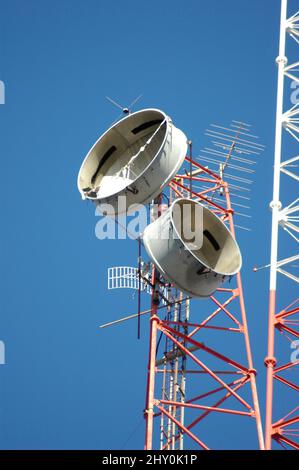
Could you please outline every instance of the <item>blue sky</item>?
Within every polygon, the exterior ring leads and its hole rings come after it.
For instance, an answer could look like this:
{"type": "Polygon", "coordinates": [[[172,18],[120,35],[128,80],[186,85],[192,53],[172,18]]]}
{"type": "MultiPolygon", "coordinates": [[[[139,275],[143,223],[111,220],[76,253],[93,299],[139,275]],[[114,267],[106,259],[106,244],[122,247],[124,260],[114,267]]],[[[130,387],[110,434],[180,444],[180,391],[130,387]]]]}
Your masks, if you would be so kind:
{"type": "MultiPolygon", "coordinates": [[[[267,293],[269,274],[267,269],[254,274],[252,267],[269,263],[271,215],[268,206],[271,199],[276,90],[276,57],[278,52],[279,2],[265,0],[157,1],[51,0],[1,1],[0,36],[0,78],[6,84],[6,104],[0,107],[2,171],[1,200],[1,293],[0,338],[6,345],[6,365],[0,367],[0,449],[78,449],[142,448],[144,432],[142,415],[147,361],[147,320],[142,321],[142,340],[137,342],[135,322],[101,331],[97,328],[100,324],[136,311],[137,302],[129,291],[120,294],[106,290],[106,268],[115,265],[136,265],[137,249],[133,241],[99,241],[94,234],[96,220],[93,205],[81,202],[76,185],[77,173],[84,155],[98,137],[118,115],[118,110],[105,100],[106,94],[126,105],[142,92],[143,98],[138,107],[156,107],[166,111],[193,142],[195,155],[207,142],[203,132],[211,122],[227,125],[233,119],[249,122],[267,148],[258,164],[252,197],[252,232],[240,232],[237,237],[244,257],[243,280],[262,411],[264,407],[265,389],[264,361],[267,343],[267,293]]],[[[257,444],[253,428],[245,426],[234,432],[235,448],[255,448],[257,444]]],[[[225,448],[231,445],[231,431],[217,438],[212,424],[203,431],[210,446],[225,448]]],[[[296,295],[293,284],[280,279],[279,308],[287,305],[296,295]]],[[[289,396],[282,387],[276,415],[281,416],[289,396]]],[[[294,186],[290,185],[284,202],[295,198],[294,186]]],[[[282,238],[282,256],[288,253],[288,238],[282,238]]],[[[290,0],[290,12],[298,8],[296,0],[290,0]]],[[[193,309],[200,312],[200,301],[195,301],[193,309]]]]}

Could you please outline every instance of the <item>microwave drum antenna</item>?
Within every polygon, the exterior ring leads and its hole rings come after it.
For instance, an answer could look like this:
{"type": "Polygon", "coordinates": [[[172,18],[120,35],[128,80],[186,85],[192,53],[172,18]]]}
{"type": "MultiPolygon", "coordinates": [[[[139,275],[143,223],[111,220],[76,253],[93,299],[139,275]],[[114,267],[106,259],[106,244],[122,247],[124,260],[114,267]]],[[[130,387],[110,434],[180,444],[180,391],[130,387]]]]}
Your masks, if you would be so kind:
{"type": "Polygon", "coordinates": [[[110,215],[128,212],[129,206],[144,204],[150,201],[160,194],[164,188],[175,175],[183,163],[187,150],[187,139],[183,132],[174,126],[170,118],[162,110],[152,109],[145,109],[128,115],[110,127],[97,141],[88,153],[81,166],[78,176],[78,188],[82,198],[92,200],[101,207],[105,208],[105,212],[110,215]],[[125,203],[120,207],[118,196],[125,196],[125,203]]]}
{"type": "Polygon", "coordinates": [[[183,198],[175,200],[169,208],[156,220],[146,227],[143,236],[144,246],[150,258],[160,272],[168,280],[191,297],[208,297],[229,278],[238,273],[241,268],[242,260],[239,248],[231,233],[224,223],[210,210],[196,201],[183,198]],[[198,210],[202,211],[200,223],[195,229],[201,231],[200,243],[190,244],[184,236],[185,232],[191,233],[190,228],[198,210]],[[180,209],[178,218],[176,209],[180,209]],[[189,210],[184,209],[190,204],[189,210]]]}

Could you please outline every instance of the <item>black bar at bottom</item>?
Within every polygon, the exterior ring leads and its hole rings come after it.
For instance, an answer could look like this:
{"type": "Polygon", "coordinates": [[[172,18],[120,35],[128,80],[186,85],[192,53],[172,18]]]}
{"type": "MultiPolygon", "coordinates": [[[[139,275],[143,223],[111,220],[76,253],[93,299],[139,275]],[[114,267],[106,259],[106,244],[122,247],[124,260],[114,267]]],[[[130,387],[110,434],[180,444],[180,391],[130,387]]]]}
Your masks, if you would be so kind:
{"type": "Polygon", "coordinates": [[[50,465],[61,464],[83,464],[85,467],[89,465],[95,466],[118,465],[128,468],[136,468],[142,465],[197,465],[206,463],[211,465],[219,463],[221,465],[227,463],[254,464],[258,461],[265,464],[270,463],[274,460],[276,464],[281,460],[284,465],[298,462],[298,455],[293,451],[273,451],[269,452],[255,451],[145,451],[131,450],[133,451],[103,450],[81,451],[76,450],[72,451],[48,450],[40,451],[8,450],[0,451],[0,463],[13,464],[18,464],[22,466],[27,463],[31,465],[35,464],[39,465],[47,463],[50,465]]]}

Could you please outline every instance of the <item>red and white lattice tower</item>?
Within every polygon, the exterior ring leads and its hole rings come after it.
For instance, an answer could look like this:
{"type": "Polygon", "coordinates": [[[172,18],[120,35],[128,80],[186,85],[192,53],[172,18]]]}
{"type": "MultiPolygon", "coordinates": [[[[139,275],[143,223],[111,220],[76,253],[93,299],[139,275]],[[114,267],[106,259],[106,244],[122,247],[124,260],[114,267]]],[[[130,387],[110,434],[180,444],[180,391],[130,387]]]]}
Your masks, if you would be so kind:
{"type": "MultiPolygon", "coordinates": [[[[113,216],[127,213],[135,207],[153,200],[150,211],[153,222],[145,228],[143,238],[138,240],[138,268],[126,267],[111,268],[108,273],[108,288],[130,287],[138,290],[138,337],[140,332],[140,316],[150,313],[150,338],[145,407],[144,413],[146,426],[145,449],[209,448],[223,448],[223,435],[228,448],[264,448],[263,435],[256,383],[256,371],[253,364],[240,270],[241,256],[235,237],[235,217],[246,216],[249,186],[253,182],[248,178],[254,171],[255,159],[265,148],[252,133],[249,125],[235,120],[229,127],[214,124],[205,132],[211,139],[211,146],[204,148],[198,158],[193,158],[191,141],[187,152],[187,139],[183,132],[174,126],[170,117],[159,109],[145,109],[132,114],[128,111],[126,117],[111,126],[96,142],[85,157],[78,174],[78,189],[83,199],[93,200],[102,215],[113,216]],[[180,204],[199,208],[203,216],[203,225],[197,228],[203,235],[203,243],[194,242],[192,249],[186,246],[184,235],[179,235],[173,216],[174,207],[180,204]],[[151,309],[140,312],[142,291],[151,294],[151,309]],[[167,228],[167,237],[156,237],[155,228],[162,226],[167,228]],[[143,243],[151,261],[142,260],[143,243]],[[176,230],[179,238],[172,236],[176,230]]],[[[109,324],[127,320],[130,316],[109,324]]],[[[183,224],[188,220],[182,215],[183,224]]]]}
{"type": "MultiPolygon", "coordinates": [[[[266,449],[271,449],[273,439],[284,447],[299,449],[298,439],[299,431],[295,426],[299,421],[298,386],[296,382],[294,373],[299,363],[298,354],[291,354],[292,350],[298,347],[298,328],[299,299],[290,298],[288,306],[280,308],[281,298],[293,295],[294,287],[299,282],[299,278],[296,272],[298,260],[299,207],[298,188],[295,186],[299,179],[296,169],[299,159],[298,153],[299,131],[299,103],[295,101],[292,107],[288,108],[285,98],[285,77],[291,80],[293,86],[299,84],[298,72],[299,61],[289,64],[286,55],[286,45],[291,46],[290,55],[293,56],[292,47],[299,42],[299,12],[288,18],[287,5],[287,0],[281,0],[281,7],[279,57],[277,57],[278,73],[277,108],[276,115],[273,198],[271,202],[272,216],[269,309],[268,340],[268,352],[265,362],[267,369],[267,384],[265,440],[266,449]],[[284,344],[279,344],[276,340],[277,332],[284,340],[284,344]],[[277,272],[282,275],[277,285],[277,272]],[[288,255],[281,250],[287,247],[288,255]],[[288,178],[287,184],[281,179],[288,178]],[[288,237],[285,244],[283,236],[288,237]],[[278,351],[280,358],[276,357],[278,351]]],[[[291,100],[289,95],[286,100],[291,100]]]]}
{"type": "MultiPolygon", "coordinates": [[[[226,448],[235,448],[234,438],[243,434],[242,447],[258,447],[264,450],[264,442],[256,383],[256,371],[253,364],[246,314],[241,275],[240,273],[228,284],[220,288],[206,300],[193,300],[175,288],[152,266],[151,284],[152,288],[152,299],[150,317],[150,338],[145,415],[146,425],[145,449],[158,448],[168,450],[198,447],[200,449],[221,448],[222,435],[231,436],[231,442],[226,448]],[[167,305],[159,305],[159,289],[166,286],[169,290],[167,305]],[[247,433],[239,433],[247,426],[247,433]]],[[[235,238],[234,215],[244,215],[237,211],[244,207],[249,189],[244,188],[252,182],[237,173],[252,173],[253,157],[263,152],[264,146],[255,142],[248,125],[234,121],[229,128],[214,125],[206,132],[212,139],[211,148],[207,146],[196,160],[192,156],[192,144],[190,143],[184,169],[169,183],[168,199],[170,204],[174,198],[188,197],[200,202],[225,222],[235,238]]],[[[160,204],[160,213],[163,213],[162,195],[155,200],[160,204]]]]}

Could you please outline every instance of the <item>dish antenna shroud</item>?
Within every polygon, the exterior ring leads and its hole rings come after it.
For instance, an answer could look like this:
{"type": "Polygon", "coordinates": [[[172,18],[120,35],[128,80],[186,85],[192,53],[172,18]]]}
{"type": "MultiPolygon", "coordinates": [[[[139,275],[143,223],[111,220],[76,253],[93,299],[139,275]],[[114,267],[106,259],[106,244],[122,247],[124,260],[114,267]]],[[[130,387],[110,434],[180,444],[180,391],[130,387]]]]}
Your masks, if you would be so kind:
{"type": "Polygon", "coordinates": [[[163,111],[156,109],[145,109],[128,115],[110,127],[97,141],[88,153],[81,166],[78,177],[78,187],[83,199],[90,199],[99,204],[108,215],[112,215],[127,212],[129,207],[134,204],[145,204],[161,193],[163,189],[175,175],[183,163],[187,150],[187,139],[184,133],[173,125],[172,121],[163,111]],[[118,196],[126,196],[125,207],[120,208],[118,202],[118,196]]]}
{"type": "Polygon", "coordinates": [[[230,231],[222,221],[208,208],[193,200],[181,198],[175,200],[169,208],[156,220],[146,227],[143,238],[145,248],[152,261],[163,276],[188,295],[196,297],[208,297],[229,278],[240,271],[242,263],[241,253],[237,244],[230,231]],[[190,228],[198,208],[202,208],[202,219],[198,228],[203,234],[202,243],[193,247],[187,244],[184,236],[186,232],[190,233],[190,228]],[[178,205],[182,210],[181,225],[175,214],[178,205]],[[191,205],[191,209],[184,211],[187,205],[191,205]]]}

